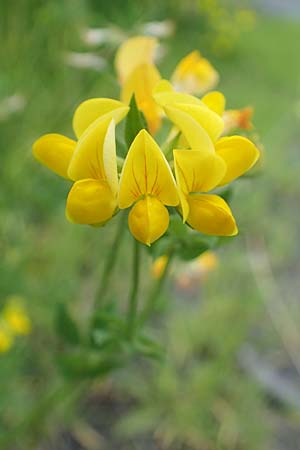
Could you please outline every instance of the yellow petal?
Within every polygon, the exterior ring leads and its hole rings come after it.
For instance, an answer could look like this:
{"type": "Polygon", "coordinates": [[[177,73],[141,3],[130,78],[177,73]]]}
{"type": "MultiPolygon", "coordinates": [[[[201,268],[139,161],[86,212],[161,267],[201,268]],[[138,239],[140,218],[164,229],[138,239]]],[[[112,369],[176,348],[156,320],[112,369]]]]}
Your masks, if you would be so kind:
{"type": "Polygon", "coordinates": [[[179,210],[182,215],[183,222],[184,224],[187,220],[189,213],[190,209],[189,204],[187,200],[187,196],[188,197],[182,190],[179,185],[178,191],[179,193],[180,203],[179,210]]]}
{"type": "Polygon", "coordinates": [[[114,119],[118,123],[125,117],[129,110],[128,106],[119,101],[113,99],[105,98],[93,98],[83,102],[79,105],[75,111],[73,118],[73,127],[76,137],[79,139],[86,129],[96,120],[101,117],[105,115],[114,119]]]}
{"type": "Polygon", "coordinates": [[[172,84],[174,85],[176,90],[187,92],[193,94],[201,94],[213,88],[219,82],[219,75],[208,60],[202,57],[202,55],[197,51],[193,51],[183,58],[176,67],[173,75],[171,79],[172,84]]]}
{"type": "Polygon", "coordinates": [[[192,104],[203,105],[202,101],[196,97],[185,93],[176,92],[170,83],[166,80],[160,80],[154,87],[153,92],[153,96],[156,102],[162,107],[168,105],[172,105],[175,103],[181,103],[192,104]]]}
{"type": "Polygon", "coordinates": [[[133,94],[135,94],[136,101],[139,109],[144,113],[150,131],[153,135],[157,131],[161,123],[161,112],[153,97],[152,93],[154,88],[160,79],[160,74],[154,65],[150,64],[141,64],[134,69],[124,83],[121,93],[121,100],[128,104],[133,94]]]}
{"type": "Polygon", "coordinates": [[[125,41],[119,48],[116,54],[115,61],[115,65],[119,80],[122,85],[126,79],[127,79],[137,66],[144,64],[150,64],[154,63],[155,52],[157,48],[158,44],[157,40],[155,38],[144,36],[135,36],[125,41]]]}
{"type": "MultiPolygon", "coordinates": [[[[90,178],[102,180],[106,180],[107,176],[104,165],[104,144],[111,146],[110,150],[106,150],[106,154],[111,158],[110,164],[115,166],[115,171],[117,166],[114,143],[113,143],[111,138],[105,139],[112,119],[105,116],[100,118],[91,124],[81,137],[78,142],[71,161],[68,172],[70,178],[75,181],[76,180],[90,178]]],[[[108,166],[108,161],[105,165],[108,166]]]]}
{"type": "Polygon", "coordinates": [[[116,197],[112,192],[109,186],[106,182],[92,179],[84,179],[74,183],[68,195],[66,209],[67,218],[72,222],[80,224],[98,224],[103,223],[111,219],[116,209],[117,205],[116,197]]]}
{"type": "Polygon", "coordinates": [[[224,122],[222,118],[217,114],[211,110],[205,105],[188,104],[178,103],[174,103],[173,107],[181,111],[185,112],[195,119],[198,124],[205,130],[213,142],[214,142],[219,138],[222,133],[224,129],[224,122]]]}
{"type": "Polygon", "coordinates": [[[217,91],[212,91],[207,94],[201,99],[203,103],[205,103],[207,107],[219,115],[222,116],[224,112],[225,108],[226,101],[224,96],[221,92],[217,91]]]}
{"type": "Polygon", "coordinates": [[[51,170],[63,177],[68,178],[68,168],[76,145],[76,141],[70,139],[62,135],[58,134],[48,134],[39,138],[33,145],[33,153],[36,159],[51,170]]]}
{"type": "Polygon", "coordinates": [[[146,196],[146,198],[140,200],[134,205],[129,214],[128,219],[128,223],[130,231],[137,240],[150,246],[155,241],[161,237],[167,230],[169,223],[169,214],[167,209],[157,198],[146,196]]]}
{"type": "Polygon", "coordinates": [[[226,165],[221,157],[220,157],[214,153],[206,153],[196,150],[174,150],[175,173],[177,182],[184,194],[187,194],[193,192],[206,192],[216,187],[222,178],[223,178],[226,171],[226,165]]]}
{"type": "Polygon", "coordinates": [[[189,114],[173,106],[165,106],[165,111],[167,116],[176,126],[183,134],[188,142],[191,148],[204,151],[215,152],[213,143],[209,136],[202,126],[189,114]]]}
{"type": "Polygon", "coordinates": [[[141,130],[132,143],[123,166],[120,182],[119,199],[119,208],[126,208],[130,206],[142,196],[147,194],[157,197],[163,204],[171,206],[176,206],[179,202],[177,189],[173,175],[166,159],[156,142],[146,130],[141,130]]]}
{"type": "Polygon", "coordinates": [[[216,152],[224,161],[227,167],[227,170],[223,178],[220,183],[220,185],[226,184],[242,175],[250,169],[257,161],[260,155],[259,151],[255,145],[248,139],[240,136],[234,136],[230,137],[225,137],[219,140],[216,144],[216,152]]]}
{"type": "Polygon", "coordinates": [[[215,195],[197,194],[195,195],[189,195],[187,199],[189,204],[190,210],[187,221],[191,227],[198,231],[208,235],[225,236],[232,236],[237,234],[238,230],[234,218],[228,205],[221,197],[215,195]]]}

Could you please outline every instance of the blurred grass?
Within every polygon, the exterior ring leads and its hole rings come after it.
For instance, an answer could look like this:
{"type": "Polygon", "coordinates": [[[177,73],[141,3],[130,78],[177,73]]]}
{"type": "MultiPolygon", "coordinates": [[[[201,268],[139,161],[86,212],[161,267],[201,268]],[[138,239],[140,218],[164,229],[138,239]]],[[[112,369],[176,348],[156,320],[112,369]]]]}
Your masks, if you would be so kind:
{"type": "MultiPolygon", "coordinates": [[[[106,2],[21,0],[14,2],[3,0],[0,6],[0,101],[17,92],[25,97],[26,109],[0,121],[0,180],[0,246],[1,250],[0,273],[0,305],[9,294],[21,294],[25,299],[33,321],[33,334],[0,359],[0,434],[4,435],[32,411],[42,392],[49,391],[61,381],[55,363],[55,356],[58,351],[53,329],[53,315],[57,302],[67,302],[73,311],[84,320],[95,289],[102,262],[108,249],[114,230],[72,226],[64,218],[64,207],[68,184],[37,164],[31,156],[31,143],[41,134],[54,131],[72,135],[71,124],[72,113],[77,104],[85,98],[95,96],[117,96],[117,85],[110,60],[106,71],[101,74],[92,70],[75,70],[64,63],[64,52],[86,50],[79,37],[82,26],[117,23],[127,29],[144,20],[163,18],[175,9],[165,6],[159,11],[152,3],[114,2],[108,8],[106,2]]],[[[264,236],[277,280],[288,295],[287,302],[297,319],[300,315],[300,309],[296,301],[300,286],[298,240],[300,216],[297,212],[300,187],[297,181],[300,168],[299,149],[300,95],[299,22],[259,15],[255,30],[243,34],[233,54],[225,58],[219,58],[203,47],[197,18],[190,20],[174,17],[178,22],[175,37],[165,42],[168,51],[160,66],[162,73],[168,76],[180,58],[196,47],[211,59],[221,74],[220,89],[227,95],[229,107],[235,108],[250,104],[255,108],[255,125],[265,148],[263,177],[239,181],[234,198],[233,208],[242,233],[220,252],[221,267],[204,289],[207,299],[222,299],[224,293],[238,304],[243,303],[246,310],[254,304],[257,309],[257,325],[262,336],[254,341],[259,346],[277,346],[277,340],[260,305],[260,297],[254,284],[246,252],[245,235],[264,236]]],[[[121,295],[127,284],[128,253],[124,246],[119,267],[119,275],[112,285],[113,295],[121,295]]],[[[105,47],[99,53],[112,56],[111,50],[105,47]]],[[[54,410],[42,412],[55,418],[54,410]]],[[[31,437],[28,433],[28,446],[35,434],[33,429],[31,437]]],[[[151,283],[145,274],[144,285],[151,283]]],[[[16,448],[25,448],[24,440],[16,448]]]]}

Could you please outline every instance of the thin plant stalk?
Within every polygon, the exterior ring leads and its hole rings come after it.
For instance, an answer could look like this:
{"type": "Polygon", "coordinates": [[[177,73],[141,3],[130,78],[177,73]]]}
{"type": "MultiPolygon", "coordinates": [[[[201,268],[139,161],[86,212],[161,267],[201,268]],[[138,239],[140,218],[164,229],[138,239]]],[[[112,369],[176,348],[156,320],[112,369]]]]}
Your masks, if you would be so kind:
{"type": "Polygon", "coordinates": [[[155,309],[157,300],[164,287],[167,277],[169,273],[174,254],[174,250],[170,250],[167,255],[167,261],[163,271],[161,275],[158,279],[154,285],[152,290],[150,292],[143,310],[142,311],[140,316],[139,325],[143,325],[145,321],[147,321],[151,314],[155,309]]]}
{"type": "Polygon", "coordinates": [[[125,212],[121,211],[121,216],[116,231],[113,241],[110,246],[109,252],[103,267],[102,273],[98,289],[96,293],[95,300],[95,307],[98,307],[104,303],[105,298],[112,276],[113,272],[117,259],[119,251],[120,246],[125,232],[125,222],[126,216],[125,212]]]}
{"type": "Polygon", "coordinates": [[[132,279],[132,284],[129,298],[127,323],[128,325],[128,336],[130,339],[134,336],[136,323],[138,303],[138,293],[140,277],[140,246],[139,242],[134,239],[133,256],[132,279]]]}

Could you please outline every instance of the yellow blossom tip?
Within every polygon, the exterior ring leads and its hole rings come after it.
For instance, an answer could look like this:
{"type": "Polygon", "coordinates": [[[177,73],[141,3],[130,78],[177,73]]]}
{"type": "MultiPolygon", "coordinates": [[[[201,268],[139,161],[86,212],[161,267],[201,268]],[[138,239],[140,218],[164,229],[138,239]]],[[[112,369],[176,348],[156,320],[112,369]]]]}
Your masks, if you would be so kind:
{"type": "Polygon", "coordinates": [[[76,145],[76,141],[70,139],[65,136],[58,134],[53,133],[51,134],[47,134],[42,136],[34,142],[32,151],[35,157],[38,161],[57,174],[65,178],[69,179],[68,172],[69,165],[71,160],[73,156],[76,145]]]}
{"type": "Polygon", "coordinates": [[[154,62],[156,50],[158,46],[158,42],[155,38],[147,36],[135,36],[130,38],[122,43],[117,51],[115,58],[115,65],[119,80],[122,85],[128,78],[136,68],[142,64],[153,64],[154,62]]]}
{"type": "Polygon", "coordinates": [[[82,136],[86,129],[94,122],[101,117],[115,118],[116,123],[119,123],[127,114],[129,110],[129,106],[120,101],[108,98],[91,98],[81,103],[76,109],[73,118],[73,128],[76,135],[78,139],[82,136]]]}

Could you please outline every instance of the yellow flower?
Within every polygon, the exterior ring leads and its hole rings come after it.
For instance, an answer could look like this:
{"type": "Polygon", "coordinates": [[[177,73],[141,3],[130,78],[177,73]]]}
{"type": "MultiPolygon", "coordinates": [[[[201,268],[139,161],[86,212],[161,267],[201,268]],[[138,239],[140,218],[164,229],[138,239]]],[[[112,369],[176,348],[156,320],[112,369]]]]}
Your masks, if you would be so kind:
{"type": "Polygon", "coordinates": [[[196,95],[200,95],[215,87],[219,80],[219,75],[208,60],[201,55],[199,51],[195,50],[186,56],[178,63],[172,76],[171,81],[176,90],[196,95]]]}
{"type": "Polygon", "coordinates": [[[13,336],[9,330],[6,324],[2,321],[0,321],[0,353],[4,353],[10,350],[13,344],[13,336]]]}
{"type": "Polygon", "coordinates": [[[193,228],[206,234],[217,235],[233,235],[237,233],[237,228],[229,206],[221,197],[213,194],[208,195],[207,192],[232,181],[243,174],[253,166],[259,157],[259,152],[253,143],[244,137],[236,136],[220,138],[224,128],[224,122],[220,115],[223,111],[225,103],[224,97],[221,93],[215,92],[207,95],[201,100],[187,94],[176,93],[168,82],[161,80],[154,93],[154,97],[158,103],[164,110],[167,116],[181,132],[184,138],[179,144],[187,149],[174,150],[175,173],[179,191],[183,221],[187,221],[193,228]]]}
{"type": "Polygon", "coordinates": [[[222,158],[217,154],[199,150],[174,150],[175,173],[180,195],[182,215],[184,223],[186,220],[192,228],[203,233],[210,235],[231,236],[237,234],[237,229],[236,224],[230,209],[226,202],[219,196],[206,193],[218,186],[226,173],[226,166],[222,158]]]}
{"type": "Polygon", "coordinates": [[[202,100],[207,106],[221,116],[224,122],[224,129],[222,134],[226,135],[233,130],[237,128],[247,130],[251,130],[253,127],[251,120],[253,116],[253,107],[247,107],[237,110],[225,110],[225,97],[221,93],[217,91],[213,91],[205,95],[202,100]]]}
{"type": "Polygon", "coordinates": [[[69,193],[66,208],[66,214],[69,220],[75,223],[96,225],[104,223],[110,219],[116,211],[117,205],[118,181],[115,136],[115,122],[122,120],[130,108],[118,101],[109,99],[91,99],[82,103],[75,112],[73,120],[73,127],[78,140],[77,142],[58,134],[52,134],[44,135],[33,144],[33,153],[39,161],[58,174],[75,182],[69,193]]]}
{"type": "Polygon", "coordinates": [[[176,206],[179,202],[178,194],[174,178],[169,166],[162,152],[154,140],[146,130],[141,130],[132,143],[123,166],[120,182],[119,199],[119,206],[121,209],[133,206],[129,214],[128,221],[129,227],[131,232],[137,240],[148,245],[152,243],[164,234],[168,227],[169,223],[169,214],[167,208],[163,205],[172,206],[176,206]]]}
{"type": "Polygon", "coordinates": [[[154,64],[155,60],[155,54],[157,50],[158,44],[157,40],[155,38],[147,36],[137,36],[130,38],[121,44],[116,54],[115,61],[115,66],[121,86],[135,69],[139,66],[145,64],[154,64]]]}
{"type": "Polygon", "coordinates": [[[136,67],[131,73],[125,81],[121,93],[121,100],[126,103],[129,104],[132,95],[135,94],[135,98],[138,106],[145,116],[151,134],[155,134],[161,125],[161,112],[152,95],[153,90],[157,84],[161,77],[157,69],[154,65],[145,63],[136,67]]]}
{"type": "Polygon", "coordinates": [[[225,103],[224,96],[218,92],[213,92],[207,95],[200,100],[186,94],[179,94],[171,90],[165,85],[165,90],[160,92],[161,86],[158,86],[158,91],[154,95],[155,99],[164,109],[167,116],[182,133],[186,140],[186,147],[208,153],[217,154],[225,163],[226,168],[223,178],[219,181],[218,186],[224,185],[232,181],[242,175],[247,171],[255,164],[259,157],[259,152],[255,145],[248,139],[240,136],[220,137],[224,129],[224,122],[219,113],[223,114],[223,110],[225,103]]]}
{"type": "MultiPolygon", "coordinates": [[[[157,84],[161,78],[160,74],[154,63],[158,42],[153,37],[137,36],[126,40],[120,47],[117,52],[115,60],[115,65],[121,86],[121,100],[128,104],[133,94],[135,94],[138,107],[144,114],[150,131],[153,135],[160,128],[162,111],[155,102],[152,94],[157,84]]],[[[208,60],[202,57],[198,51],[194,51],[181,60],[177,66],[171,80],[176,90],[197,94],[205,92],[215,86],[219,80],[219,76],[208,60]]]]}
{"type": "Polygon", "coordinates": [[[163,274],[168,261],[168,257],[167,255],[163,255],[157,258],[153,261],[151,269],[153,278],[159,279],[162,275],[163,274]]]}
{"type": "Polygon", "coordinates": [[[8,298],[2,314],[3,318],[10,330],[12,334],[16,334],[25,335],[29,334],[31,331],[31,322],[22,304],[22,299],[16,296],[13,296],[8,298]]]}
{"type": "Polygon", "coordinates": [[[145,116],[150,131],[153,135],[157,131],[161,124],[161,114],[159,109],[152,96],[153,89],[161,78],[160,74],[154,63],[155,54],[158,44],[155,38],[143,36],[136,36],[125,41],[119,48],[116,54],[115,61],[115,65],[121,86],[121,100],[129,105],[132,95],[134,94],[138,106],[145,116]]]}
{"type": "Polygon", "coordinates": [[[196,260],[200,270],[204,275],[208,274],[208,273],[213,271],[217,268],[219,264],[219,260],[218,257],[215,252],[208,250],[199,256],[196,260]]]}

